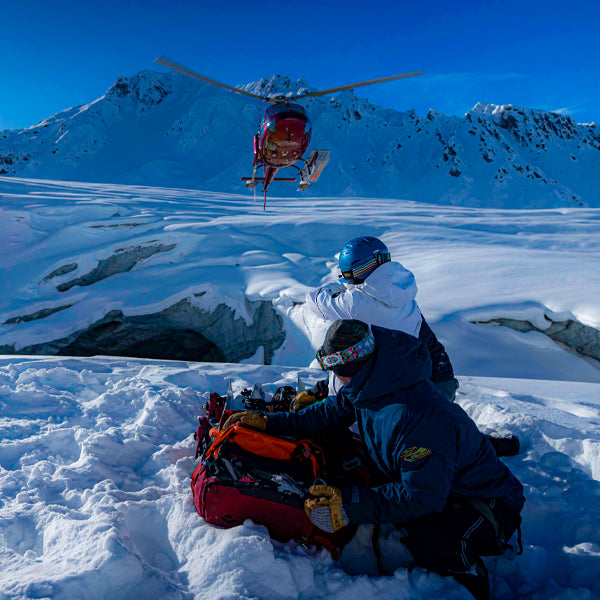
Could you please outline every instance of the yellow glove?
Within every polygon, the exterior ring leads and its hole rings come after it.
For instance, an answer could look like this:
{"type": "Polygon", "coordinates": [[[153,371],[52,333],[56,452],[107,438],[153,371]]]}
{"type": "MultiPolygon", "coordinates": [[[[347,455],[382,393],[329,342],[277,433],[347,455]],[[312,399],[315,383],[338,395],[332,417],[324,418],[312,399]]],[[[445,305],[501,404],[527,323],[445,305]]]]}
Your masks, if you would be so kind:
{"type": "Polygon", "coordinates": [[[318,527],[324,531],[331,533],[336,531],[349,524],[349,519],[343,507],[342,500],[342,493],[340,489],[329,485],[312,485],[309,490],[310,496],[304,503],[305,511],[311,521],[318,527]]]}
{"type": "Polygon", "coordinates": [[[315,403],[317,399],[314,395],[306,391],[304,391],[299,394],[295,396],[291,403],[291,411],[298,411],[315,403]]]}
{"type": "Polygon", "coordinates": [[[250,411],[244,411],[230,415],[223,425],[222,430],[226,429],[235,423],[239,423],[244,425],[265,432],[267,417],[256,412],[250,411]]]}

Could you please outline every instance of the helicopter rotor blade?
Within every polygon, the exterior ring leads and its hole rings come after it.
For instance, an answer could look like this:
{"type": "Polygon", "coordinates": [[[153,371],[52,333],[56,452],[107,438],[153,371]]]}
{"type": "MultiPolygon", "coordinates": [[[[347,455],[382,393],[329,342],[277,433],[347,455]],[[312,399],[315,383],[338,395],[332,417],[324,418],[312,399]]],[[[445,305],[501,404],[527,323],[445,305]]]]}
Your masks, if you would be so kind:
{"type": "Polygon", "coordinates": [[[216,86],[222,87],[231,91],[270,103],[274,101],[266,97],[255,94],[217,81],[195,72],[179,64],[172,61],[168,58],[164,56],[160,56],[154,62],[189,76],[206,82],[216,86]]]}
{"type": "Polygon", "coordinates": [[[422,71],[413,72],[380,78],[336,87],[295,96],[290,99],[295,100],[308,97],[316,97],[363,86],[405,78],[424,74],[423,70],[422,71]]]}

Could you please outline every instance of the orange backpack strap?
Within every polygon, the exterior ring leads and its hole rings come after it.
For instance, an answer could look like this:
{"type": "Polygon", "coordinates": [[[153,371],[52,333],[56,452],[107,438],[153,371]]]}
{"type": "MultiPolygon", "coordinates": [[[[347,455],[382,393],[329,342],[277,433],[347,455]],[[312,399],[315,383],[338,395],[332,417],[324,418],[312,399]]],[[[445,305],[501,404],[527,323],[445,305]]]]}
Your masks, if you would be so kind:
{"type": "Polygon", "coordinates": [[[217,431],[213,441],[206,451],[204,457],[218,457],[222,446],[225,441],[230,441],[236,444],[246,451],[259,456],[281,460],[292,460],[300,454],[311,461],[315,478],[320,478],[322,474],[320,464],[308,443],[291,441],[264,433],[237,423],[235,423],[226,430],[217,431]]]}
{"type": "Polygon", "coordinates": [[[311,445],[304,441],[299,441],[301,442],[297,442],[297,450],[299,448],[303,455],[311,461],[313,469],[313,473],[316,479],[323,477],[322,469],[321,465],[315,454],[311,449],[311,445]]]}
{"type": "Polygon", "coordinates": [[[233,434],[230,440],[245,450],[251,453],[259,456],[281,460],[289,460],[293,458],[294,454],[297,450],[297,443],[273,436],[242,425],[234,425],[234,429],[233,434]]]}
{"type": "Polygon", "coordinates": [[[232,435],[235,425],[230,427],[226,430],[218,430],[217,428],[213,427],[210,432],[211,436],[214,438],[212,442],[205,452],[203,459],[209,457],[214,457],[218,456],[220,449],[221,445],[232,435]]]}

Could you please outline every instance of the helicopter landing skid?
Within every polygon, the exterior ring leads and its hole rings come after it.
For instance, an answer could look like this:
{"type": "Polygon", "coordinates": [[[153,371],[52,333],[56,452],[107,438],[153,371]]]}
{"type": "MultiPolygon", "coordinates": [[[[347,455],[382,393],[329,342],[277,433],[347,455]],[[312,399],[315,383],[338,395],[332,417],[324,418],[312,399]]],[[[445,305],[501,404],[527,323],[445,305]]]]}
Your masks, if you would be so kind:
{"type": "Polygon", "coordinates": [[[325,167],[329,159],[329,150],[313,150],[310,155],[305,165],[300,171],[301,177],[298,188],[300,190],[304,190],[310,188],[312,183],[316,181],[325,167]]]}
{"type": "MultiPolygon", "coordinates": [[[[264,177],[242,177],[241,179],[245,182],[245,186],[250,189],[256,188],[258,184],[264,182],[264,177]]],[[[270,181],[286,181],[291,182],[296,181],[296,178],[292,177],[276,177],[270,181]]]]}
{"type": "Polygon", "coordinates": [[[260,181],[261,180],[257,179],[247,178],[245,181],[245,186],[249,189],[255,189],[258,185],[260,181]]]}

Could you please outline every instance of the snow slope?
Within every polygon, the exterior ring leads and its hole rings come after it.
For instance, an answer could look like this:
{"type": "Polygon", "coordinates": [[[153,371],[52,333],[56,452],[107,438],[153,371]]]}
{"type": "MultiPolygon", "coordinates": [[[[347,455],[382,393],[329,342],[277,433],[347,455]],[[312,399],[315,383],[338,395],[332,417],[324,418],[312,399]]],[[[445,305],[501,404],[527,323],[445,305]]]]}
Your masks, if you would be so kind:
{"type": "Polygon", "coordinates": [[[599,209],[565,209],[518,211],[435,206],[392,199],[355,198],[273,199],[266,212],[246,196],[172,189],[0,178],[0,269],[3,293],[0,306],[0,344],[24,347],[89,325],[110,310],[119,309],[128,314],[150,314],[184,299],[213,305],[225,301],[246,320],[248,299],[270,301],[281,317],[286,336],[271,365],[262,365],[260,352],[244,364],[175,362],[103,357],[88,358],[9,356],[0,357],[0,600],[30,598],[265,599],[466,599],[471,596],[452,580],[412,569],[396,532],[385,532],[382,544],[389,576],[377,577],[370,547],[370,529],[364,526],[336,564],[326,552],[271,541],[264,529],[251,523],[226,531],[205,524],[194,511],[188,481],[194,465],[192,432],[211,391],[224,393],[229,376],[236,392],[259,381],[270,391],[301,376],[310,385],[323,375],[308,365],[326,326],[303,311],[305,289],[336,277],[335,254],[346,240],[360,234],[377,234],[389,245],[391,253],[417,274],[420,306],[449,351],[461,383],[457,400],[486,433],[519,435],[524,451],[505,461],[524,483],[527,497],[523,525],[524,555],[488,558],[494,599],[581,600],[599,598],[600,546],[600,372],[597,365],[559,347],[540,332],[526,333],[471,323],[499,316],[527,319],[544,329],[545,318],[573,319],[598,329],[600,286],[597,275],[599,209]],[[164,250],[140,259],[131,269],[88,280],[103,261],[131,247],[160,247],[164,250]]]}
{"type": "Polygon", "coordinates": [[[600,329],[600,281],[597,276],[599,209],[570,209],[518,211],[441,207],[390,199],[355,198],[273,199],[266,210],[246,196],[171,189],[24,180],[0,177],[0,233],[5,251],[0,257],[0,267],[6,286],[0,301],[0,351],[9,353],[76,334],[117,310],[127,316],[154,315],[183,301],[209,312],[225,302],[241,320],[252,321],[247,302],[265,301],[274,307],[283,325],[286,340],[275,351],[273,363],[306,367],[314,357],[314,349],[320,345],[326,324],[308,314],[303,305],[306,290],[337,278],[336,254],[347,240],[365,234],[382,237],[394,257],[415,273],[420,292],[417,299],[424,314],[447,347],[458,374],[600,382],[599,368],[564,350],[540,332],[521,333],[506,328],[472,324],[499,317],[527,320],[546,328],[546,315],[557,321],[573,320],[600,329]],[[101,267],[135,250],[138,260],[111,272],[101,267]]]}
{"type": "MultiPolygon", "coordinates": [[[[263,528],[250,522],[227,531],[205,524],[195,512],[189,487],[195,444],[191,435],[210,391],[226,392],[226,377],[232,377],[235,392],[259,380],[268,388],[294,382],[299,373],[308,384],[322,377],[318,371],[277,366],[211,364],[107,358],[5,357],[0,358],[0,596],[3,600],[28,598],[85,599],[286,599],[361,600],[365,598],[398,599],[469,599],[469,594],[451,579],[407,568],[408,559],[394,532],[384,535],[381,545],[391,575],[378,577],[370,550],[370,528],[363,527],[338,564],[325,552],[271,541],[263,528]]],[[[524,555],[488,558],[494,599],[581,600],[599,597],[600,545],[600,385],[594,384],[472,377],[462,377],[458,400],[484,431],[519,434],[523,444],[522,454],[504,460],[524,483],[527,497],[523,528],[524,555]]]]}
{"type": "MultiPolygon", "coordinates": [[[[313,122],[313,148],[328,148],[332,157],[317,185],[303,196],[337,196],[398,197],[437,204],[505,208],[548,208],[562,206],[600,206],[600,132],[596,124],[576,124],[570,117],[539,110],[479,103],[464,116],[446,116],[433,110],[425,116],[378,107],[348,90],[336,96],[302,100],[313,122]]],[[[250,175],[253,136],[259,126],[264,104],[176,73],[142,72],[130,77],[119,77],[104,96],[86,105],[67,109],[27,129],[0,131],[0,175],[187,188],[244,193],[241,177],[250,175]]],[[[276,76],[243,87],[258,93],[286,93],[309,89],[307,82],[276,76]]],[[[292,183],[272,187],[272,194],[300,196],[292,183]]]]}

